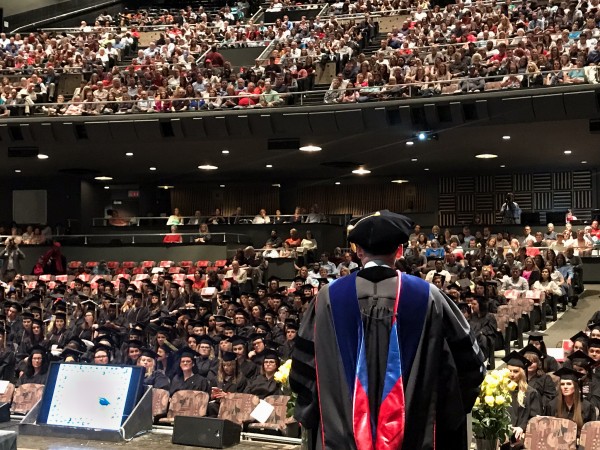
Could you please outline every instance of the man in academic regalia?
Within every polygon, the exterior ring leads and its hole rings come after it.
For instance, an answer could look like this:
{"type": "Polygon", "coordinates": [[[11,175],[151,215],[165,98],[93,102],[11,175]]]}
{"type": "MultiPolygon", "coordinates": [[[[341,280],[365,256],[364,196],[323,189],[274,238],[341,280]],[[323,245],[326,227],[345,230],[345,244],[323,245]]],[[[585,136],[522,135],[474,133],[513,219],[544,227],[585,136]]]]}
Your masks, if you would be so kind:
{"type": "Polygon", "coordinates": [[[388,450],[454,449],[461,450],[467,449],[466,415],[472,408],[484,376],[483,356],[463,315],[455,304],[436,288],[419,278],[398,272],[393,269],[396,251],[401,244],[407,242],[413,224],[408,218],[384,210],[358,220],[349,233],[348,238],[364,268],[324,286],[303,317],[292,358],[291,387],[298,395],[294,417],[311,433],[311,449],[388,450]]]}

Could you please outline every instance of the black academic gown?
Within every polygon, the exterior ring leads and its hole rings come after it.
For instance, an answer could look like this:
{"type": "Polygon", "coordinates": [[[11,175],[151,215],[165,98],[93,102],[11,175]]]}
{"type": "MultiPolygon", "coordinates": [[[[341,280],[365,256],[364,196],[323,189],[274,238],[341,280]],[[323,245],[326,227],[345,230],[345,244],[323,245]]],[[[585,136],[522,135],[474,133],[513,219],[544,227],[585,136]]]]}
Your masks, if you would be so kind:
{"type": "Polygon", "coordinates": [[[219,362],[217,358],[210,359],[207,357],[198,357],[196,360],[196,365],[198,374],[210,380],[212,380],[216,378],[218,367],[219,362]]]}
{"type": "Polygon", "coordinates": [[[537,390],[530,386],[528,386],[523,402],[523,407],[518,402],[518,390],[513,391],[511,394],[512,398],[512,402],[509,408],[509,411],[511,419],[511,425],[514,427],[520,427],[525,431],[529,420],[534,417],[542,414],[542,405],[540,395],[537,390]]]}
{"type": "Polygon", "coordinates": [[[539,393],[541,401],[542,407],[542,414],[547,413],[549,404],[554,402],[557,395],[556,385],[549,375],[543,374],[544,375],[533,378],[528,381],[529,386],[535,389],[539,393]]]}
{"type": "Polygon", "coordinates": [[[481,317],[477,315],[472,315],[468,322],[470,326],[471,330],[484,354],[488,359],[493,353],[494,349],[490,348],[497,331],[497,322],[495,316],[489,312],[481,317]]]}
{"type": "Polygon", "coordinates": [[[251,379],[257,374],[258,369],[256,364],[251,361],[247,359],[245,359],[240,362],[239,361],[240,370],[244,375],[246,379],[250,380],[251,379]]]}
{"type": "MultiPolygon", "coordinates": [[[[401,296],[397,316],[399,333],[398,338],[402,353],[402,381],[405,399],[405,423],[402,450],[455,450],[466,449],[466,414],[470,412],[478,394],[484,371],[482,354],[463,315],[453,302],[436,288],[419,278],[403,274],[401,296]]],[[[294,417],[311,433],[310,449],[356,450],[353,428],[352,400],[343,361],[344,355],[337,344],[336,327],[344,327],[343,323],[334,323],[329,290],[332,285],[325,285],[304,315],[292,357],[291,386],[298,395],[294,417]]],[[[380,266],[362,269],[355,280],[360,311],[353,320],[363,320],[369,383],[369,403],[371,412],[377,414],[386,373],[387,351],[397,286],[397,272],[389,268],[380,266]]],[[[347,328],[354,328],[357,324],[350,322],[347,328]]]]}
{"type": "Polygon", "coordinates": [[[556,371],[560,369],[560,365],[555,358],[549,355],[545,355],[543,359],[543,367],[545,372],[547,373],[551,373],[556,371]]]}
{"type": "Polygon", "coordinates": [[[18,379],[16,386],[17,387],[21,386],[25,384],[40,384],[45,385],[47,377],[47,373],[38,373],[40,374],[35,374],[31,376],[26,376],[28,375],[24,374],[18,379]]]}
{"type": "MultiPolygon", "coordinates": [[[[588,422],[596,420],[596,412],[594,407],[587,400],[583,399],[580,404],[582,409],[582,416],[584,424],[588,422]]],[[[556,402],[553,402],[549,407],[548,415],[550,416],[557,417],[557,413],[556,402]]],[[[574,412],[573,408],[572,410],[568,410],[566,418],[573,421],[574,412]]],[[[579,429],[578,434],[579,436],[580,431],[579,429]]]]}
{"type": "Polygon", "coordinates": [[[158,370],[154,370],[151,375],[144,377],[143,384],[146,386],[151,386],[154,388],[160,389],[169,390],[170,386],[170,380],[162,371],[158,370]]]}
{"type": "Polygon", "coordinates": [[[252,394],[257,396],[262,399],[270,395],[274,395],[282,393],[280,384],[276,382],[273,378],[269,379],[264,375],[258,374],[249,382],[245,390],[246,393],[252,394]]]}
{"type": "Polygon", "coordinates": [[[210,393],[210,384],[208,380],[200,375],[196,373],[187,379],[183,380],[183,376],[180,371],[171,381],[170,386],[170,395],[172,395],[176,392],[180,390],[186,390],[201,391],[205,392],[210,393]]]}
{"type": "Polygon", "coordinates": [[[13,382],[15,378],[15,368],[16,362],[15,353],[7,349],[3,349],[0,353],[0,380],[7,380],[13,382]]]}

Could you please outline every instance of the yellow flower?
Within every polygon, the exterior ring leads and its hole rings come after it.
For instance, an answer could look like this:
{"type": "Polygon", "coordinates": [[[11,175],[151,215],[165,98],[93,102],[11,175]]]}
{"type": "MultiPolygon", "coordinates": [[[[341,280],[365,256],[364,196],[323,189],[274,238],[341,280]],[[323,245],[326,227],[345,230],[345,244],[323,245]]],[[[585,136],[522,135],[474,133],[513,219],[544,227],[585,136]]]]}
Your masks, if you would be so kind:
{"type": "Polygon", "coordinates": [[[495,403],[498,405],[503,405],[505,403],[505,399],[504,396],[500,395],[499,395],[495,397],[495,403]]]}
{"type": "Polygon", "coordinates": [[[495,400],[494,396],[490,395],[486,396],[485,396],[484,400],[487,405],[491,407],[492,406],[494,406],[495,400]]]}
{"type": "Polygon", "coordinates": [[[283,376],[279,371],[275,373],[273,377],[275,381],[280,383],[283,382],[283,376]]]}
{"type": "Polygon", "coordinates": [[[515,381],[510,381],[507,386],[510,391],[514,391],[517,387],[517,383],[513,382],[515,381]]]}
{"type": "Polygon", "coordinates": [[[497,388],[499,383],[498,382],[498,381],[494,379],[495,380],[492,380],[489,384],[488,382],[488,386],[492,389],[493,389],[497,388]]]}
{"type": "Polygon", "coordinates": [[[475,406],[477,406],[481,404],[481,402],[480,397],[477,397],[475,402],[475,406]]]}
{"type": "Polygon", "coordinates": [[[494,392],[493,388],[488,386],[485,391],[486,397],[492,396],[493,399],[493,397],[494,392]]]}

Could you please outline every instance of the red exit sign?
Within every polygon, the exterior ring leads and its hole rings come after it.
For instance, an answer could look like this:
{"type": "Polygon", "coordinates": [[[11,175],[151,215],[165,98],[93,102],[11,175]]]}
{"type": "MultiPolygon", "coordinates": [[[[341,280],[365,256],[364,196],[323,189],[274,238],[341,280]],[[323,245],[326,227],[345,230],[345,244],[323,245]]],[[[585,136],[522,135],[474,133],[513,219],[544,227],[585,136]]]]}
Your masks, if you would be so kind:
{"type": "Polygon", "coordinates": [[[139,198],[140,194],[139,190],[131,190],[129,191],[128,192],[128,197],[131,198],[139,198]]]}

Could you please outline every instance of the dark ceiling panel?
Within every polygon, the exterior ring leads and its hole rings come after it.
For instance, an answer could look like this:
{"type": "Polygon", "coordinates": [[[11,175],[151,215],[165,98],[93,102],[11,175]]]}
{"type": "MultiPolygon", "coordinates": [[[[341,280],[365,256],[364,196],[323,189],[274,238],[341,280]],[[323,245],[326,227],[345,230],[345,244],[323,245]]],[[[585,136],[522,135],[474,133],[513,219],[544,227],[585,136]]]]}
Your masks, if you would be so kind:
{"type": "Polygon", "coordinates": [[[8,125],[4,123],[5,124],[0,124],[0,142],[4,142],[4,145],[8,145],[11,141],[8,130],[8,125]]]}
{"type": "Polygon", "coordinates": [[[367,130],[373,130],[380,129],[388,127],[388,121],[386,112],[386,108],[382,107],[377,107],[375,108],[367,108],[363,109],[363,117],[365,125],[367,130]]]}
{"type": "Polygon", "coordinates": [[[596,117],[599,111],[597,95],[595,91],[582,91],[584,92],[563,93],[564,101],[567,117],[572,118],[581,118],[596,117]]]}
{"type": "Polygon", "coordinates": [[[566,114],[562,94],[558,93],[559,94],[543,95],[537,95],[532,98],[535,117],[538,120],[553,120],[566,118],[566,114]]]}
{"type": "Polygon", "coordinates": [[[249,123],[252,134],[257,137],[268,137],[274,134],[273,124],[272,123],[270,114],[253,114],[249,116],[249,123]]]}
{"type": "Polygon", "coordinates": [[[89,140],[98,141],[102,142],[102,141],[106,142],[112,140],[111,131],[108,122],[100,121],[93,122],[85,122],[79,125],[84,125],[87,135],[89,140]]]}
{"type": "Polygon", "coordinates": [[[309,114],[310,125],[313,133],[320,135],[324,135],[338,132],[336,119],[334,111],[329,111],[325,112],[314,112],[309,114]]]}
{"type": "Polygon", "coordinates": [[[132,120],[117,120],[109,122],[112,136],[118,136],[119,140],[123,140],[126,142],[135,142],[138,138],[134,124],[132,120]]]}
{"type": "Polygon", "coordinates": [[[338,129],[340,133],[347,134],[352,134],[359,133],[364,131],[364,126],[362,112],[359,108],[355,110],[351,110],[335,111],[335,115],[338,129]]]}
{"type": "Polygon", "coordinates": [[[250,128],[247,114],[238,116],[232,115],[226,117],[227,128],[230,136],[241,137],[250,135],[250,128]]]}
{"type": "Polygon", "coordinates": [[[495,99],[489,103],[490,116],[495,120],[503,121],[511,123],[524,122],[529,122],[535,119],[531,97],[517,97],[519,98],[495,99]]]}
{"type": "Polygon", "coordinates": [[[226,118],[222,116],[218,117],[209,117],[205,118],[205,129],[207,133],[207,137],[212,138],[217,138],[221,139],[228,138],[229,134],[226,123],[226,118]]]}
{"type": "Polygon", "coordinates": [[[134,124],[139,141],[151,142],[162,138],[158,119],[144,119],[142,120],[135,120],[134,124]]]}
{"type": "Polygon", "coordinates": [[[271,115],[271,119],[274,125],[276,133],[281,134],[289,135],[291,134],[296,136],[312,134],[312,130],[310,126],[308,113],[289,113],[287,114],[275,113],[271,115]]]}
{"type": "Polygon", "coordinates": [[[452,123],[456,125],[465,123],[464,122],[464,116],[462,108],[460,102],[450,102],[449,107],[450,105],[450,111],[451,115],[452,123]]]}
{"type": "Polygon", "coordinates": [[[427,123],[430,127],[434,127],[438,125],[439,123],[439,118],[436,105],[434,104],[425,104],[424,106],[424,110],[425,116],[427,123]]]}
{"type": "Polygon", "coordinates": [[[170,119],[171,128],[173,133],[173,137],[178,138],[185,138],[184,133],[183,131],[181,118],[177,117],[174,117],[170,119]]]}
{"type": "Polygon", "coordinates": [[[197,138],[201,138],[206,137],[206,133],[204,123],[204,118],[200,117],[183,117],[181,120],[182,129],[185,137],[197,138]]]}
{"type": "Polygon", "coordinates": [[[43,122],[35,122],[31,124],[31,132],[34,139],[38,144],[43,143],[47,144],[50,142],[55,142],[56,138],[53,133],[52,124],[43,122]]]}
{"type": "Polygon", "coordinates": [[[76,138],[74,128],[74,124],[71,122],[52,122],[53,134],[59,142],[66,143],[71,143],[76,142],[76,138]]]}
{"type": "Polygon", "coordinates": [[[477,120],[482,120],[480,121],[488,120],[489,118],[489,104],[487,100],[477,100],[475,103],[475,109],[477,117],[477,120]]]}

